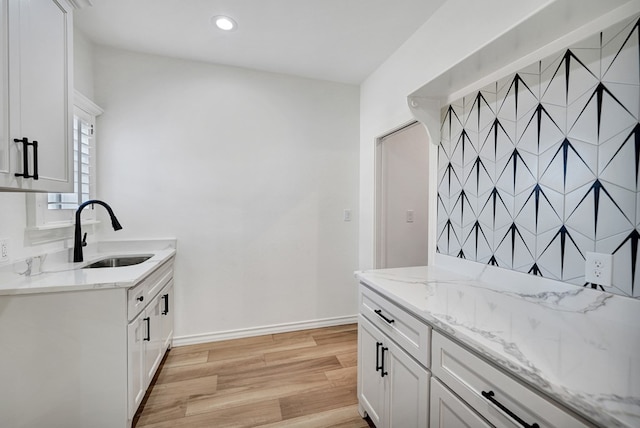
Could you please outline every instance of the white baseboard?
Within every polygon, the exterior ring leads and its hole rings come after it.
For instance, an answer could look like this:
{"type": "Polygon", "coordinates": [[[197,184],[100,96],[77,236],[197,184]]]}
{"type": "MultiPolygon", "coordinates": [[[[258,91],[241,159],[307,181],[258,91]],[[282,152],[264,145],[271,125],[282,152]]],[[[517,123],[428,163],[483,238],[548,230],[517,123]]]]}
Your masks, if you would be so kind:
{"type": "Polygon", "coordinates": [[[189,345],[226,340],[257,336],[318,328],[348,324],[357,323],[357,315],[348,316],[322,319],[318,320],[279,324],[275,325],[256,327],[218,332],[207,333],[174,337],[172,343],[172,347],[189,345]]]}

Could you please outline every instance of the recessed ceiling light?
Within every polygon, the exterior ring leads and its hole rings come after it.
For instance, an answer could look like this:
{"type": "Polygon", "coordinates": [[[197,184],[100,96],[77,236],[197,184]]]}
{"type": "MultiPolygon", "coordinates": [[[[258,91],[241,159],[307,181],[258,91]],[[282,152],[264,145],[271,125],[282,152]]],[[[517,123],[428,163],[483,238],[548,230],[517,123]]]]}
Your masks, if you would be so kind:
{"type": "Polygon", "coordinates": [[[215,16],[211,18],[211,23],[221,30],[227,31],[231,31],[237,29],[237,24],[232,18],[222,15],[218,15],[220,16],[215,16]]]}

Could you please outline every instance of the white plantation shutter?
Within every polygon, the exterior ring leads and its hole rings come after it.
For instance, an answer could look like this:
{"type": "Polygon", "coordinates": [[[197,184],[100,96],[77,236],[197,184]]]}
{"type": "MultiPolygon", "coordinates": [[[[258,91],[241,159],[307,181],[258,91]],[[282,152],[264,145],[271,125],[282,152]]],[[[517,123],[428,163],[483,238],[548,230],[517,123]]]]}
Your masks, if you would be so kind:
{"type": "Polygon", "coordinates": [[[94,129],[90,119],[76,114],[73,121],[74,151],[74,193],[50,193],[48,196],[48,210],[55,210],[76,209],[80,204],[90,199],[91,175],[92,162],[91,161],[92,152],[91,141],[93,138],[94,129]]]}

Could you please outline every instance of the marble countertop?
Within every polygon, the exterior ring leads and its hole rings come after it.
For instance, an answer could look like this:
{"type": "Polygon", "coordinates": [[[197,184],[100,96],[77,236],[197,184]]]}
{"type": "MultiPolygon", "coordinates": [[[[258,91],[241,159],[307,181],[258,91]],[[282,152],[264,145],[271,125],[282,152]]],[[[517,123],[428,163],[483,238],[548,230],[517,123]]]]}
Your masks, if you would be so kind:
{"type": "Polygon", "coordinates": [[[371,288],[391,298],[439,330],[458,340],[511,374],[599,425],[610,427],[640,427],[640,301],[633,299],[557,282],[552,284],[543,282],[532,287],[513,282],[488,281],[480,275],[471,277],[438,267],[424,267],[386,269],[357,272],[356,277],[371,288]]]}
{"type": "Polygon", "coordinates": [[[22,261],[0,268],[0,295],[12,295],[86,290],[112,288],[127,288],[132,287],[152,273],[155,269],[173,257],[176,252],[175,240],[151,240],[147,241],[124,241],[102,242],[84,247],[84,261],[77,263],[69,262],[70,250],[66,250],[34,258],[31,275],[23,274],[27,268],[26,262],[22,261]],[[113,268],[82,269],[82,267],[102,258],[116,255],[153,255],[150,259],[142,263],[130,266],[113,268]]]}

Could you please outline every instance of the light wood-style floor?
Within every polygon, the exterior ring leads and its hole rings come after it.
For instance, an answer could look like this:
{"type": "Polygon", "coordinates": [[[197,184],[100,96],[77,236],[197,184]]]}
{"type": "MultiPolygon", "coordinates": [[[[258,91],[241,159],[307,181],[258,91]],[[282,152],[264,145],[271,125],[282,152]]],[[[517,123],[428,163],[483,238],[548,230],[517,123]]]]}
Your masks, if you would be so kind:
{"type": "Polygon", "coordinates": [[[368,428],[369,424],[358,415],[356,398],[357,324],[346,325],[172,348],[166,357],[136,416],[134,426],[138,428],[185,427],[203,427],[212,428],[235,427],[368,428]]]}

